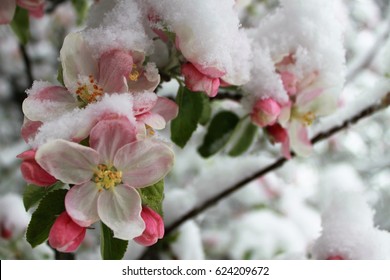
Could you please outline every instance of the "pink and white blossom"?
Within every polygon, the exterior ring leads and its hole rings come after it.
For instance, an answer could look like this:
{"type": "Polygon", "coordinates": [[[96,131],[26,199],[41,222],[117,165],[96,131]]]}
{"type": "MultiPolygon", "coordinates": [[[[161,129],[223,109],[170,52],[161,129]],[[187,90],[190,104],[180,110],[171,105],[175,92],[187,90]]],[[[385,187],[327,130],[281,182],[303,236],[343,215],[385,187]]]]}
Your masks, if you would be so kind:
{"type": "Polygon", "coordinates": [[[128,240],[141,235],[145,228],[145,224],[141,216],[141,199],[137,189],[151,185],[163,179],[172,167],[174,155],[170,148],[165,144],[150,138],[140,141],[136,141],[136,128],[125,119],[100,121],[90,132],[90,148],[75,143],[62,140],[55,140],[42,145],[37,151],[36,160],[46,171],[65,183],[74,185],[67,194],[65,200],[66,211],[75,223],[83,227],[88,227],[99,219],[112,229],[116,238],[128,240]]]}
{"type": "Polygon", "coordinates": [[[141,236],[137,237],[133,240],[140,244],[144,246],[150,246],[154,244],[159,240],[157,239],[162,239],[164,235],[164,223],[162,217],[157,213],[150,208],[145,206],[142,209],[141,216],[145,223],[145,229],[141,236]]]}

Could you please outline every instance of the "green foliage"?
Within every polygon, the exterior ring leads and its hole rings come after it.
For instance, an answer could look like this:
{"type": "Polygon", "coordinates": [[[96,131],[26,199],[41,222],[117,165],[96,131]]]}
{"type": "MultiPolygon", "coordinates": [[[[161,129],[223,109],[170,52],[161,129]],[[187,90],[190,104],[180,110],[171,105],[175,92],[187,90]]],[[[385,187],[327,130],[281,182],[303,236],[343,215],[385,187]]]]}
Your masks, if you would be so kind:
{"type": "Polygon", "coordinates": [[[113,231],[102,222],[101,223],[101,256],[103,260],[121,260],[123,257],[126,251],[128,245],[128,241],[115,238],[114,239],[113,232],[113,231]]]}
{"type": "Polygon", "coordinates": [[[157,183],[151,186],[139,189],[139,192],[142,200],[142,204],[147,206],[157,213],[162,217],[163,217],[163,212],[162,205],[164,197],[164,180],[162,180],[157,183]]]}
{"type": "Polygon", "coordinates": [[[197,92],[192,92],[184,87],[180,87],[176,98],[176,102],[179,107],[179,112],[177,117],[172,121],[171,126],[171,137],[172,141],[180,147],[183,148],[191,137],[193,133],[196,129],[199,122],[201,118],[203,109],[203,93],[197,92]]]}
{"type": "Polygon", "coordinates": [[[65,86],[63,78],[63,70],[61,62],[60,62],[58,67],[57,74],[57,79],[59,83],[63,86],[65,86]]]}
{"type": "Polygon", "coordinates": [[[248,150],[252,143],[258,131],[258,128],[249,121],[247,121],[247,119],[242,120],[236,129],[238,134],[239,134],[239,137],[229,152],[229,156],[236,157],[242,154],[248,150]]]}
{"type": "Polygon", "coordinates": [[[211,103],[207,95],[203,94],[202,95],[202,102],[203,100],[202,108],[202,112],[199,122],[202,125],[206,125],[210,119],[211,117],[212,110],[211,105],[211,103]]]}
{"type": "Polygon", "coordinates": [[[230,138],[235,128],[239,121],[238,116],[231,112],[227,111],[222,111],[217,114],[212,120],[209,126],[207,133],[204,138],[203,143],[198,149],[199,154],[203,157],[207,158],[213,155],[223,148],[230,138]]]}
{"type": "Polygon", "coordinates": [[[21,8],[17,6],[14,17],[11,23],[10,24],[12,29],[17,36],[21,44],[25,45],[26,44],[27,44],[30,37],[29,26],[29,18],[28,11],[25,9],[21,8]]]}
{"type": "Polygon", "coordinates": [[[26,236],[27,240],[33,248],[37,246],[46,241],[49,235],[50,230],[56,219],[65,209],[64,201],[67,190],[55,190],[48,193],[42,199],[37,209],[33,214],[29,225],[27,231],[26,236]]]}
{"type": "Polygon", "coordinates": [[[32,184],[27,185],[23,194],[23,203],[26,210],[27,211],[32,207],[38,203],[42,198],[50,192],[54,190],[59,189],[63,186],[63,182],[56,182],[56,183],[50,186],[46,187],[37,186],[32,184]]]}
{"type": "Polygon", "coordinates": [[[76,11],[77,15],[77,25],[81,25],[83,22],[87,14],[88,10],[88,1],[86,0],[73,0],[71,1],[76,11]]]}

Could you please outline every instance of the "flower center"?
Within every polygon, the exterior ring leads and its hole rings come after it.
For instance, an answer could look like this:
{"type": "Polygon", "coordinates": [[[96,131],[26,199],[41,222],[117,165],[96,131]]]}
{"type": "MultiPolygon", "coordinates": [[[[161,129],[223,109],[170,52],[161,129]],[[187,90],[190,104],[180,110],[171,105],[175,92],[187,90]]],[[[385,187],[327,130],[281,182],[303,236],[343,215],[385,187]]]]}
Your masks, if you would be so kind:
{"type": "Polygon", "coordinates": [[[154,129],[150,126],[146,124],[145,123],[146,131],[147,135],[150,136],[154,136],[155,134],[155,133],[154,129]]]}
{"type": "Polygon", "coordinates": [[[100,190],[104,189],[108,190],[113,188],[122,182],[122,173],[121,171],[117,171],[115,167],[107,167],[109,166],[102,164],[97,165],[97,169],[94,174],[93,179],[93,180],[96,184],[97,188],[100,190]]]}
{"type": "Polygon", "coordinates": [[[129,78],[130,80],[135,82],[136,81],[139,79],[140,73],[137,69],[137,65],[135,64],[133,64],[131,73],[129,74],[129,78]]]}
{"type": "Polygon", "coordinates": [[[90,103],[96,102],[103,94],[103,88],[98,85],[97,82],[92,75],[87,76],[89,77],[85,77],[79,81],[77,83],[78,86],[76,90],[76,93],[80,100],[86,105],[90,103]]]}
{"type": "Polygon", "coordinates": [[[314,113],[310,111],[311,112],[308,112],[298,117],[299,120],[306,126],[310,126],[312,124],[316,117],[314,113]]]}

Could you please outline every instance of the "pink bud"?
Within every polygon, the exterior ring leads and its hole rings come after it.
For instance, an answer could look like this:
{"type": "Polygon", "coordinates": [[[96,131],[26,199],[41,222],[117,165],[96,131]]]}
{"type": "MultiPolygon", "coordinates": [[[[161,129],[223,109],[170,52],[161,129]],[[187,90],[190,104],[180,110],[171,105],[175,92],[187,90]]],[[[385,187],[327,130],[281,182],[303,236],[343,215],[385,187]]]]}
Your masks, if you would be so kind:
{"type": "Polygon", "coordinates": [[[297,87],[298,81],[297,77],[293,74],[287,71],[282,71],[280,74],[280,76],[282,80],[284,88],[289,95],[292,96],[296,94],[297,92],[297,87]]]}
{"type": "Polygon", "coordinates": [[[220,79],[211,77],[200,72],[192,63],[187,63],[181,66],[182,73],[185,79],[185,83],[188,88],[192,91],[198,91],[205,92],[208,96],[213,97],[217,95],[220,84],[220,79]]]}
{"type": "Polygon", "coordinates": [[[274,100],[271,98],[268,98],[257,101],[256,103],[251,114],[251,121],[261,127],[272,125],[275,123],[279,115],[280,115],[281,109],[280,105],[274,100]]]}
{"type": "Polygon", "coordinates": [[[341,256],[337,255],[333,256],[331,256],[326,259],[328,260],[343,260],[345,259],[341,256]]]}
{"type": "Polygon", "coordinates": [[[159,239],[163,238],[164,234],[164,224],[163,220],[160,215],[155,212],[151,209],[147,207],[143,207],[141,214],[141,216],[145,223],[145,229],[141,236],[134,238],[134,241],[144,246],[150,246],[156,243],[159,239]]]}
{"type": "Polygon", "coordinates": [[[75,223],[65,211],[57,218],[50,231],[49,236],[49,242],[50,246],[61,252],[72,252],[76,251],[79,246],[84,239],[86,232],[86,228],[82,227],[75,223]]]}
{"type": "Polygon", "coordinates": [[[289,159],[291,158],[290,149],[290,140],[287,131],[279,124],[275,124],[271,126],[268,126],[265,128],[270,138],[273,143],[281,143],[282,145],[282,153],[285,158],[289,159]]]}
{"type": "Polygon", "coordinates": [[[31,149],[18,155],[17,157],[23,160],[21,167],[21,172],[25,180],[29,183],[34,184],[40,186],[48,186],[53,184],[58,180],[52,176],[48,173],[37,163],[35,159],[35,155],[36,151],[31,149]]]}

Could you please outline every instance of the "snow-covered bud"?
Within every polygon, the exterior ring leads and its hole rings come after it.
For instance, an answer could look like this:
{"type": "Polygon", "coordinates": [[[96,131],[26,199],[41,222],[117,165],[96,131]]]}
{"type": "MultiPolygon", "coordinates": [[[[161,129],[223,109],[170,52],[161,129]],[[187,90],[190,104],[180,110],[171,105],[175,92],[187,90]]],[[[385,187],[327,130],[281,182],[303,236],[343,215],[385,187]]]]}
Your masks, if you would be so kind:
{"type": "Polygon", "coordinates": [[[267,99],[262,99],[256,102],[256,103],[251,114],[251,120],[257,125],[261,127],[265,127],[266,126],[275,124],[276,121],[279,115],[280,115],[281,109],[280,105],[273,99],[271,98],[265,98],[267,99]]]}
{"type": "Polygon", "coordinates": [[[184,77],[186,86],[192,91],[198,91],[205,92],[208,96],[213,97],[217,95],[220,84],[220,79],[203,73],[198,70],[192,63],[187,63],[182,66],[181,70],[184,77]]]}
{"type": "Polygon", "coordinates": [[[29,183],[34,184],[38,186],[48,186],[53,184],[58,180],[52,176],[48,173],[37,163],[35,159],[35,155],[36,151],[32,149],[30,149],[18,155],[17,157],[23,160],[20,168],[24,179],[29,183]]]}
{"type": "Polygon", "coordinates": [[[144,246],[150,246],[156,243],[159,239],[163,238],[164,234],[164,223],[162,217],[151,209],[147,207],[143,207],[142,209],[141,216],[145,223],[145,229],[141,236],[135,238],[134,241],[144,246]]]}
{"type": "Polygon", "coordinates": [[[76,251],[85,237],[86,231],[86,227],[82,227],[75,223],[69,216],[65,210],[56,220],[51,229],[49,235],[49,242],[50,246],[61,252],[72,252],[76,251]]]}

